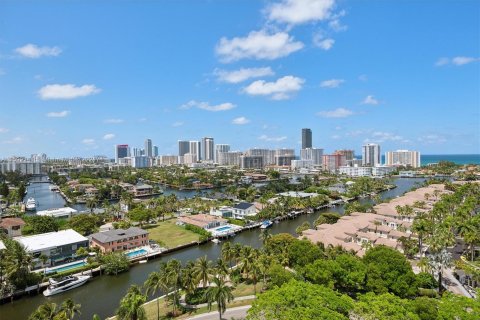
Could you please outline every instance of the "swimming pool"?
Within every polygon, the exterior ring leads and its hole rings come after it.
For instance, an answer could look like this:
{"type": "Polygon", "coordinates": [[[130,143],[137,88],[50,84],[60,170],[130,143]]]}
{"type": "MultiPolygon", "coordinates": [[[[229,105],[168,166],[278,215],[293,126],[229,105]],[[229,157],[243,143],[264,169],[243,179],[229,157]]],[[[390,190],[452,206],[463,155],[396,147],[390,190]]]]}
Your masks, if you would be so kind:
{"type": "Polygon", "coordinates": [[[129,258],[135,258],[135,257],[147,254],[147,250],[143,249],[138,249],[140,250],[137,250],[126,253],[124,254],[129,258]]]}
{"type": "Polygon", "coordinates": [[[220,232],[227,231],[232,229],[232,227],[228,226],[221,226],[223,227],[216,228],[215,231],[220,232]]]}
{"type": "Polygon", "coordinates": [[[63,266],[60,266],[56,268],[49,268],[46,272],[47,274],[56,272],[58,273],[62,272],[67,271],[85,266],[87,263],[84,261],[80,261],[78,262],[63,266]]]}

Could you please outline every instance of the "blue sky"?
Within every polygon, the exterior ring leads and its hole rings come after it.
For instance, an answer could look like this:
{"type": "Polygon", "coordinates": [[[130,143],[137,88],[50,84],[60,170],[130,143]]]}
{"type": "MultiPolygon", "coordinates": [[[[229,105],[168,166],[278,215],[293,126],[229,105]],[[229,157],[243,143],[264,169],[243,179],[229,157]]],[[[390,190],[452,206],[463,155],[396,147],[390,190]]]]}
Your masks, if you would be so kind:
{"type": "Polygon", "coordinates": [[[301,127],[312,128],[314,146],[324,148],[327,153],[342,148],[360,149],[364,142],[380,142],[382,150],[405,149],[418,150],[425,154],[480,153],[480,4],[476,1],[352,1],[340,0],[212,1],[0,1],[0,158],[44,152],[53,157],[102,155],[113,156],[113,145],[126,143],[140,148],[146,138],[151,138],[162,154],[176,154],[178,139],[200,140],[204,136],[213,136],[216,143],[230,143],[233,150],[244,150],[250,147],[291,147],[298,150],[301,127]]]}

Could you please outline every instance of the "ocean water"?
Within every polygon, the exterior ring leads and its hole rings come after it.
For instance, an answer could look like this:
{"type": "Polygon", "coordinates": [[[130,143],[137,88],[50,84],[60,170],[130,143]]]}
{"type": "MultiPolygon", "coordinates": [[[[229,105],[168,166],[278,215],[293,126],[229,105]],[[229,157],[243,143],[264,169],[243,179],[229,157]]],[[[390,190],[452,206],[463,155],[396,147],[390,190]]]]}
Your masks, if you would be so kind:
{"type": "MultiPolygon", "coordinates": [[[[467,164],[480,164],[480,154],[458,154],[436,155],[427,155],[421,154],[421,164],[422,166],[426,165],[430,163],[437,163],[441,161],[448,161],[453,162],[460,165],[467,164]]],[[[382,155],[382,163],[385,163],[385,157],[386,156],[382,155]]]]}

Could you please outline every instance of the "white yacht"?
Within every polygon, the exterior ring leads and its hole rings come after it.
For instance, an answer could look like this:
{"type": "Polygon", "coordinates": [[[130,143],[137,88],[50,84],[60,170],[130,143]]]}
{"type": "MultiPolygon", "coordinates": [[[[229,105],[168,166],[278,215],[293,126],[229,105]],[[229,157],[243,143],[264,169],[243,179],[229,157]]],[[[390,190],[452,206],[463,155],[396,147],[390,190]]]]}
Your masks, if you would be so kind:
{"type": "Polygon", "coordinates": [[[266,221],[263,221],[260,227],[260,229],[266,229],[272,226],[273,224],[273,222],[269,220],[264,220],[266,221]]]}
{"type": "Polygon", "coordinates": [[[91,276],[86,275],[82,276],[67,276],[56,280],[51,278],[49,280],[50,285],[48,287],[43,293],[44,296],[49,296],[64,292],[80,286],[87,282],[91,276]]]}
{"type": "Polygon", "coordinates": [[[25,209],[29,211],[35,211],[36,209],[36,201],[32,196],[30,199],[29,197],[26,203],[25,209]]]}

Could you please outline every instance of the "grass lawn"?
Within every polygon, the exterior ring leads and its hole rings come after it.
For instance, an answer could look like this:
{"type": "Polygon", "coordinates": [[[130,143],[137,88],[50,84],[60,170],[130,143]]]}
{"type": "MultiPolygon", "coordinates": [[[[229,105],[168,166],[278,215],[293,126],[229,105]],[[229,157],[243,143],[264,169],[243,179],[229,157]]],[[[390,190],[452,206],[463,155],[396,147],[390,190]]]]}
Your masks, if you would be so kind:
{"type": "Polygon", "coordinates": [[[144,228],[149,232],[149,239],[154,240],[162,244],[168,248],[173,248],[177,246],[189,243],[199,240],[199,235],[191,231],[187,230],[182,227],[175,224],[176,220],[173,219],[160,222],[155,226],[149,226],[144,228]]]}
{"type": "MultiPolygon", "coordinates": [[[[205,313],[213,312],[217,311],[217,308],[216,304],[213,304],[211,309],[209,312],[208,307],[203,307],[189,313],[184,314],[175,318],[176,319],[186,319],[193,316],[205,313]]],[[[234,301],[230,303],[227,304],[227,310],[230,308],[238,307],[252,304],[254,300],[252,299],[253,300],[234,301]]],[[[152,318],[147,318],[150,320],[155,320],[152,318]]]]}
{"type": "MultiPolygon", "coordinates": [[[[254,288],[253,284],[247,284],[244,282],[236,286],[232,293],[233,293],[234,297],[239,297],[253,295],[254,293],[254,288]]],[[[259,281],[256,286],[257,294],[258,294],[262,287],[262,283],[263,282],[259,281]]]]}

